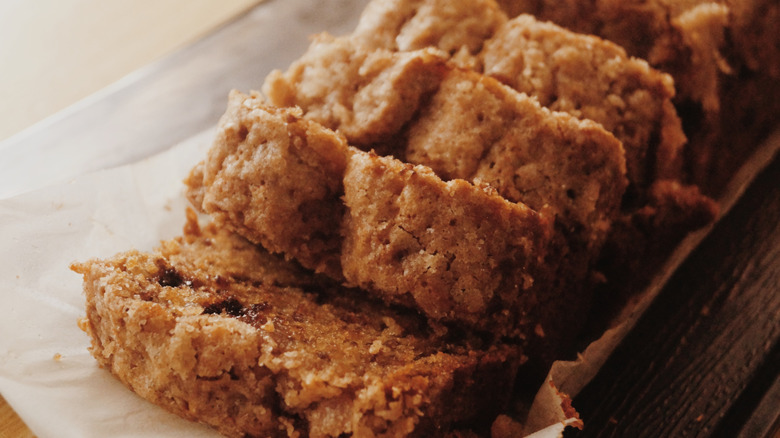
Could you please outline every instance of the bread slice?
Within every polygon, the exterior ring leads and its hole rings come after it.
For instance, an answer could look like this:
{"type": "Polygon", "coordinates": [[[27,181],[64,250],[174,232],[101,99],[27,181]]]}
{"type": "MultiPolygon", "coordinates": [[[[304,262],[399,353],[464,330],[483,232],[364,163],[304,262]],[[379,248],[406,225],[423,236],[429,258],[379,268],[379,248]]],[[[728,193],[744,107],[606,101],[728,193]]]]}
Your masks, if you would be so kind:
{"type": "Polygon", "coordinates": [[[597,122],[613,134],[622,142],[626,152],[628,180],[641,191],[645,191],[657,177],[680,179],[682,170],[682,148],[686,141],[681,124],[671,100],[675,93],[672,77],[652,68],[643,60],[628,57],[623,49],[615,44],[590,35],[579,34],[550,23],[542,22],[529,15],[522,15],[508,21],[487,41],[481,55],[485,74],[495,78],[517,90],[536,97],[543,106],[597,122]]]}
{"type": "Polygon", "coordinates": [[[349,37],[353,44],[375,48],[403,51],[418,50],[430,46],[446,51],[459,64],[497,79],[518,91],[536,97],[543,106],[600,123],[625,145],[629,181],[640,190],[646,190],[657,174],[664,178],[679,178],[682,164],[681,149],[686,140],[671,100],[675,92],[671,76],[651,68],[644,60],[628,57],[623,49],[617,45],[594,36],[576,33],[550,23],[542,22],[527,14],[508,20],[494,0],[468,0],[454,3],[437,0],[395,0],[391,2],[374,1],[367,6],[356,29],[349,37]],[[473,22],[483,23],[483,27],[474,29],[473,22]]]}
{"type": "Polygon", "coordinates": [[[516,332],[529,333],[522,316],[535,320],[536,312],[530,305],[538,294],[549,293],[536,283],[544,271],[550,231],[544,219],[524,204],[508,202],[489,187],[477,187],[463,180],[442,181],[428,167],[406,164],[394,159],[361,152],[351,156],[344,179],[346,214],[342,227],[344,237],[341,261],[345,278],[352,284],[371,291],[389,301],[412,305],[434,320],[454,321],[472,328],[507,336],[516,332]]]}
{"type": "Polygon", "coordinates": [[[187,181],[189,198],[195,206],[254,242],[260,243],[272,253],[284,253],[308,268],[337,279],[342,278],[340,260],[341,237],[340,226],[344,213],[344,206],[340,199],[343,193],[343,177],[348,157],[344,137],[313,123],[302,123],[296,111],[267,107],[257,93],[250,97],[234,90],[230,95],[227,112],[220,119],[218,133],[205,161],[194,169],[187,181]]]}
{"type": "Polygon", "coordinates": [[[689,140],[688,166],[692,176],[692,182],[700,186],[703,192],[710,195],[718,194],[751,151],[777,126],[777,114],[780,110],[780,44],[777,29],[780,24],[780,5],[774,0],[648,0],[640,2],[600,1],[498,0],[509,15],[528,13],[578,32],[597,35],[623,47],[629,55],[645,59],[655,68],[670,74],[674,78],[677,90],[675,103],[685,122],[685,132],[689,140]]]}
{"type": "Polygon", "coordinates": [[[416,120],[407,126],[405,155],[409,162],[427,165],[445,179],[464,179],[488,184],[510,201],[524,203],[537,210],[549,212],[570,241],[596,255],[612,222],[618,213],[626,184],[624,151],[619,141],[599,125],[588,120],[579,120],[565,113],[553,112],[540,106],[537,101],[476,73],[454,69],[445,76],[436,92],[421,110],[416,120]]]}
{"type": "Polygon", "coordinates": [[[550,233],[549,221],[523,204],[504,199],[491,188],[477,186],[461,180],[444,182],[426,167],[405,164],[392,158],[379,156],[350,147],[342,137],[312,121],[299,118],[295,111],[268,106],[258,95],[249,96],[233,92],[228,110],[220,124],[220,132],[205,163],[195,169],[187,181],[192,202],[219,222],[272,251],[282,253],[299,261],[302,265],[350,285],[357,285],[389,302],[412,306],[435,320],[460,323],[465,326],[502,335],[517,332],[528,309],[521,306],[522,296],[543,293],[543,288],[531,289],[544,264],[550,233]]]}
{"type": "Polygon", "coordinates": [[[413,314],[391,309],[365,299],[359,291],[339,288],[263,250],[240,237],[212,224],[200,229],[192,213],[183,236],[165,242],[152,253],[129,251],[108,259],[75,264],[71,268],[83,275],[88,313],[82,325],[92,339],[91,352],[98,361],[128,387],[146,399],[182,417],[208,424],[227,436],[286,436],[336,437],[348,434],[355,436],[440,436],[455,427],[487,428],[509,398],[521,355],[515,347],[498,344],[483,348],[476,339],[456,339],[413,314]]]}
{"type": "Polygon", "coordinates": [[[315,38],[308,51],[285,72],[273,71],[266,79],[263,89],[272,104],[282,107],[299,107],[305,110],[307,117],[345,135],[353,145],[369,148],[372,144],[392,137],[413,117],[422,100],[438,86],[446,58],[442,52],[429,48],[417,51],[401,53],[380,49],[358,48],[348,39],[322,34],[315,38]]]}

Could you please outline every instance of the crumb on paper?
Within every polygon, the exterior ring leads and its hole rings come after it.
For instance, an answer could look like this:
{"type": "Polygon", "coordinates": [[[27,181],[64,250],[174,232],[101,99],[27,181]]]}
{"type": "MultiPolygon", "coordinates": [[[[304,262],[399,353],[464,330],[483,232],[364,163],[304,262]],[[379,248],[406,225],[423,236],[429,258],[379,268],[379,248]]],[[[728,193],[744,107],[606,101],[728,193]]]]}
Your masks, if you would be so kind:
{"type": "Polygon", "coordinates": [[[88,333],[88,327],[89,321],[87,317],[83,317],[79,319],[77,323],[79,328],[83,331],[88,333]]]}

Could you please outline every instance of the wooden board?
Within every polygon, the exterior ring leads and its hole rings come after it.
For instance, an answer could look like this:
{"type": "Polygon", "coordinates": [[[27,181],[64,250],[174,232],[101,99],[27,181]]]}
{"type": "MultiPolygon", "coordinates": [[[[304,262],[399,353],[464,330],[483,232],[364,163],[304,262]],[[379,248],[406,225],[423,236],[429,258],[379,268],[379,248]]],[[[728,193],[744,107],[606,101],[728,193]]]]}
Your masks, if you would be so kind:
{"type": "Polygon", "coordinates": [[[776,156],[769,166],[760,174],[726,216],[719,221],[707,237],[676,271],[629,335],[612,355],[596,377],[576,398],[574,404],[587,423],[583,432],[566,432],[570,437],[623,436],[721,436],[770,437],[780,433],[780,288],[780,156],[776,156]]]}

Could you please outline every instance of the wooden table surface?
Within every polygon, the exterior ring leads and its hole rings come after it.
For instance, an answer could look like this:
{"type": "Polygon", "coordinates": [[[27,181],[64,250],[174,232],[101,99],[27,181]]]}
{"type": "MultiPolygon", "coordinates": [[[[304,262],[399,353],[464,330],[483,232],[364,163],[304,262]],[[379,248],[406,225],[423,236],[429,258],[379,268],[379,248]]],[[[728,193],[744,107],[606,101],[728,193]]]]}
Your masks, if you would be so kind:
{"type": "MultiPolygon", "coordinates": [[[[255,5],[262,0],[136,0],[132,2],[106,2],[98,0],[38,0],[34,2],[13,0],[0,3],[0,58],[4,61],[0,73],[0,142],[26,129],[36,129],[33,125],[119,80],[138,69],[196,40],[255,5]]],[[[0,398],[0,438],[24,438],[34,436],[4,399],[0,398]]]]}

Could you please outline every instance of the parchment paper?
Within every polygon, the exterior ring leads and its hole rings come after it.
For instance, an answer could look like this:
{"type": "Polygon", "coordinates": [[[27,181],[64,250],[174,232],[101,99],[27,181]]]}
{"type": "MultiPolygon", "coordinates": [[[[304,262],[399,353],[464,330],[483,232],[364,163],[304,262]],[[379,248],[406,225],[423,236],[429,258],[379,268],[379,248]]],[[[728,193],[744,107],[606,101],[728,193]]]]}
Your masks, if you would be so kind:
{"type": "Polygon", "coordinates": [[[94,257],[104,257],[133,248],[149,250],[165,239],[179,235],[184,221],[185,201],[182,195],[182,179],[193,165],[202,158],[214,132],[206,132],[167,152],[136,164],[91,174],[63,185],[0,201],[0,234],[3,244],[0,248],[3,312],[0,322],[0,392],[38,437],[122,437],[145,436],[174,437],[213,437],[219,435],[206,427],[180,419],[144,401],[115,380],[107,371],[99,369],[87,350],[89,339],[77,326],[77,320],[85,314],[81,277],[69,270],[69,263],[94,257]]]}
{"type": "MultiPolygon", "coordinates": [[[[105,257],[133,248],[150,251],[162,239],[168,239],[180,234],[186,205],[181,181],[193,165],[204,157],[215,133],[207,131],[161,154],[135,164],[83,176],[63,185],[0,201],[0,234],[3,244],[0,248],[0,276],[3,286],[3,315],[0,319],[0,392],[38,437],[128,437],[143,436],[176,437],[185,436],[198,437],[217,436],[211,429],[178,418],[136,396],[98,366],[87,350],[89,339],[77,326],[78,319],[84,315],[84,301],[80,276],[69,270],[69,263],[94,257],[105,257]]],[[[609,332],[585,351],[578,362],[557,362],[540,391],[525,430],[531,432],[550,426],[535,436],[560,436],[566,418],[560,406],[559,390],[573,397],[590,379],[647,306],[671,271],[708,231],[702,230],[686,240],[654,284],[609,332]]],[[[765,144],[736,178],[723,202],[724,210],[729,207],[756,173],[769,161],[780,145],[780,135],[765,144]]]]}

